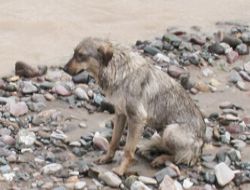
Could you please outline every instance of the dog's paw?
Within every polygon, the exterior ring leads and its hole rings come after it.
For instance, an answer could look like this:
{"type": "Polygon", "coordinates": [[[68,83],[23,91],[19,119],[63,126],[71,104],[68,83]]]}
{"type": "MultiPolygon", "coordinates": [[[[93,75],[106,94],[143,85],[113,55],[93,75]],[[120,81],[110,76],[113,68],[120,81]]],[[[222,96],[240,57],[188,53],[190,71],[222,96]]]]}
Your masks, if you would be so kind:
{"type": "Polygon", "coordinates": [[[104,164],[112,162],[113,157],[109,155],[107,155],[107,154],[102,156],[96,160],[95,161],[96,164],[104,164]]]}
{"type": "Polygon", "coordinates": [[[169,158],[169,156],[163,155],[157,157],[151,162],[151,166],[155,168],[158,167],[165,165],[165,163],[169,158]]]}

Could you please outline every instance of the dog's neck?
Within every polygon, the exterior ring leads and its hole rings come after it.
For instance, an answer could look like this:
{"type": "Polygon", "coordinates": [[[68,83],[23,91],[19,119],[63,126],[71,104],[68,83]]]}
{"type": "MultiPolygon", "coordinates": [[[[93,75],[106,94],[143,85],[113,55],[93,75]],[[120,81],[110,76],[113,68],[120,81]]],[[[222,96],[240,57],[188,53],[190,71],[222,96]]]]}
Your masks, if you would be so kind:
{"type": "Polygon", "coordinates": [[[138,53],[135,53],[128,49],[121,47],[118,47],[114,48],[114,53],[112,58],[108,65],[106,66],[101,67],[99,73],[98,78],[98,82],[101,87],[104,91],[107,96],[112,96],[112,93],[118,89],[120,85],[130,73],[142,66],[140,65],[146,64],[146,63],[145,59],[141,57],[138,53]]]}

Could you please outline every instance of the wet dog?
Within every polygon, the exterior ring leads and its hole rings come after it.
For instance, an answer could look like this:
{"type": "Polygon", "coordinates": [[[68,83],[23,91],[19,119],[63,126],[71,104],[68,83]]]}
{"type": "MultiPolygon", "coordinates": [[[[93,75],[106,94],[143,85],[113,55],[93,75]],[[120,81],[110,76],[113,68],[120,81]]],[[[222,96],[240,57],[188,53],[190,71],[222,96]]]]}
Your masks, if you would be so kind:
{"type": "Polygon", "coordinates": [[[198,160],[202,150],[205,128],[205,124],[200,111],[182,87],[165,73],[146,61],[142,56],[128,48],[118,45],[113,44],[109,41],[95,38],[85,38],[75,49],[74,55],[65,66],[65,71],[73,75],[83,70],[87,71],[95,78],[97,82],[104,91],[106,95],[115,106],[115,119],[112,137],[109,148],[106,154],[99,158],[97,162],[101,164],[110,162],[113,158],[124,130],[125,126],[128,126],[128,131],[123,159],[119,167],[113,169],[118,175],[123,175],[133,160],[136,147],[141,137],[143,130],[146,125],[156,129],[160,135],[156,140],[152,140],[151,146],[159,147],[172,155],[170,156],[162,155],[154,159],[152,165],[158,165],[164,163],[167,159],[172,158],[175,163],[182,163],[190,165],[194,165],[198,160]]]}

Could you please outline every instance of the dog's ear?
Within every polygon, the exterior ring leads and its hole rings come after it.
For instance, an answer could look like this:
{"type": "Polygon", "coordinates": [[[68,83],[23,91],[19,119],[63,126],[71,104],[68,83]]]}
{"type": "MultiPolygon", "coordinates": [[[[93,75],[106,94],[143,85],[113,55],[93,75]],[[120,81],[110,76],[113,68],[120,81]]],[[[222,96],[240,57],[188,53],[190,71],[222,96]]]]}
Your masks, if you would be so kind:
{"type": "Polygon", "coordinates": [[[112,59],[113,55],[113,48],[111,43],[106,43],[102,45],[98,48],[98,52],[100,53],[103,60],[103,63],[106,67],[111,59],[112,59]]]}

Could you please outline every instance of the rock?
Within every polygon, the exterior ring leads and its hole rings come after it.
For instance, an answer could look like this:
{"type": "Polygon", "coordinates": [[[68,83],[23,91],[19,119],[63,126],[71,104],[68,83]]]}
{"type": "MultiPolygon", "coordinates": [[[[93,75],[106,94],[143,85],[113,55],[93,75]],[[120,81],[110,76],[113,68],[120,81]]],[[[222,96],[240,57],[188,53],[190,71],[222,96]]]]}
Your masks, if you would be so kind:
{"type": "Polygon", "coordinates": [[[18,117],[19,116],[25,115],[28,111],[28,108],[25,102],[21,102],[15,103],[16,102],[11,102],[9,105],[9,110],[11,114],[18,117]]]}
{"type": "Polygon", "coordinates": [[[161,51],[155,47],[151,46],[152,45],[147,45],[146,47],[145,45],[144,52],[144,53],[154,56],[158,53],[161,53],[161,51]]]}
{"type": "Polygon", "coordinates": [[[233,171],[223,162],[220,163],[215,166],[215,173],[217,181],[220,186],[224,186],[230,182],[231,181],[232,181],[235,175],[233,171]]]}
{"type": "Polygon", "coordinates": [[[87,124],[85,122],[81,122],[79,125],[80,128],[87,128],[87,124]]]}
{"type": "Polygon", "coordinates": [[[44,189],[52,189],[54,184],[53,182],[49,181],[50,182],[45,182],[42,186],[41,188],[44,189]]]}
{"type": "Polygon", "coordinates": [[[88,72],[86,71],[82,71],[84,72],[81,72],[78,74],[72,77],[72,80],[76,83],[83,83],[88,84],[89,80],[90,82],[90,77],[88,72]]]}
{"type": "Polygon", "coordinates": [[[228,53],[233,50],[231,49],[233,48],[229,47],[231,46],[226,43],[223,42],[219,44],[224,48],[225,55],[226,54],[228,53]]]}
{"type": "Polygon", "coordinates": [[[205,44],[206,43],[206,39],[201,37],[197,35],[192,35],[190,39],[190,42],[194,44],[201,45],[201,46],[205,44]]]}
{"type": "Polygon", "coordinates": [[[250,62],[248,62],[244,64],[244,69],[249,75],[250,73],[250,62]]]}
{"type": "Polygon", "coordinates": [[[223,119],[227,121],[239,121],[240,119],[240,118],[232,114],[228,114],[224,115],[223,119]]]}
{"type": "Polygon", "coordinates": [[[228,35],[224,36],[224,37],[222,41],[228,44],[233,48],[237,48],[235,47],[242,43],[243,42],[239,39],[233,36],[229,36],[228,35]]]}
{"type": "Polygon", "coordinates": [[[200,81],[196,83],[194,87],[196,89],[201,92],[209,92],[210,90],[209,86],[205,83],[201,81],[200,81]]]}
{"type": "Polygon", "coordinates": [[[237,88],[238,88],[242,91],[247,91],[246,85],[244,81],[238,81],[236,84],[237,88]]]}
{"type": "Polygon", "coordinates": [[[231,143],[230,142],[231,136],[229,132],[225,132],[225,134],[221,135],[220,139],[221,137],[221,142],[227,144],[231,143]]]}
{"type": "Polygon", "coordinates": [[[34,112],[39,112],[42,111],[45,107],[46,109],[46,104],[43,102],[39,102],[35,103],[31,102],[28,102],[28,106],[29,110],[33,111],[34,112]]]}
{"type": "Polygon", "coordinates": [[[249,49],[247,45],[242,43],[242,44],[237,45],[236,50],[237,51],[239,55],[245,55],[249,54],[249,49]]]}
{"type": "Polygon", "coordinates": [[[104,97],[100,94],[94,94],[94,98],[93,99],[95,104],[99,106],[101,106],[102,102],[104,101],[104,97]]]}
{"type": "Polygon", "coordinates": [[[245,71],[240,71],[239,73],[242,78],[246,81],[250,82],[250,75],[245,71]]]}
{"type": "Polygon", "coordinates": [[[51,101],[55,100],[55,98],[52,94],[48,93],[47,93],[45,94],[44,95],[45,99],[49,101],[51,101]]]}
{"type": "Polygon", "coordinates": [[[75,90],[75,94],[78,99],[81,100],[87,100],[88,102],[89,98],[87,94],[86,91],[79,87],[78,86],[75,90]]]}
{"type": "Polygon", "coordinates": [[[67,81],[71,81],[72,79],[72,77],[68,74],[64,72],[61,70],[54,70],[50,69],[46,74],[45,78],[47,81],[54,82],[60,81],[62,82],[67,81]]]}
{"type": "Polygon", "coordinates": [[[20,86],[22,93],[26,94],[30,94],[34,93],[38,91],[38,88],[34,85],[33,84],[31,81],[24,81],[20,83],[20,86]]]}
{"type": "Polygon", "coordinates": [[[245,146],[246,148],[246,143],[243,141],[239,139],[235,139],[231,141],[232,144],[234,148],[239,149],[237,150],[242,150],[245,146]]]}
{"type": "Polygon", "coordinates": [[[184,189],[190,189],[193,185],[194,183],[188,178],[187,178],[183,181],[183,185],[184,189]]]}
{"type": "Polygon", "coordinates": [[[59,95],[64,96],[70,96],[71,94],[71,92],[64,86],[60,84],[57,84],[57,85],[53,87],[52,91],[59,95]]]}
{"type": "Polygon", "coordinates": [[[212,53],[216,54],[221,55],[225,54],[225,50],[223,46],[220,45],[220,43],[215,43],[213,44],[208,47],[208,51],[211,53],[212,53]]]}
{"type": "Polygon", "coordinates": [[[241,155],[240,151],[239,151],[235,149],[232,149],[228,151],[227,154],[232,162],[236,162],[241,160],[241,155]]]}
{"type": "Polygon", "coordinates": [[[64,131],[58,130],[55,131],[54,130],[50,136],[52,138],[54,138],[60,140],[66,141],[68,137],[67,138],[67,134],[66,136],[63,132],[64,131]]]}
{"type": "Polygon", "coordinates": [[[128,187],[126,188],[130,189],[132,184],[136,181],[138,181],[138,177],[134,175],[131,175],[125,179],[124,183],[125,187],[128,187]]]}
{"type": "Polygon", "coordinates": [[[77,190],[83,190],[84,188],[85,186],[86,188],[86,182],[84,181],[80,181],[76,183],[75,182],[74,189],[77,190]]]}
{"type": "Polygon", "coordinates": [[[62,170],[63,168],[64,167],[60,164],[56,163],[53,163],[49,164],[43,167],[42,169],[42,173],[47,175],[54,174],[62,170]]]}
{"type": "Polygon", "coordinates": [[[7,173],[3,174],[3,178],[7,181],[9,182],[13,181],[14,177],[15,177],[15,173],[13,172],[9,172],[11,173],[7,173]]]}
{"type": "Polygon", "coordinates": [[[77,147],[81,147],[81,143],[78,141],[71,141],[69,144],[69,145],[75,147],[73,146],[77,147]]]}
{"type": "Polygon", "coordinates": [[[66,190],[69,189],[64,187],[64,186],[59,186],[52,189],[53,190],[66,190]]]}
{"type": "Polygon", "coordinates": [[[215,73],[209,68],[205,68],[201,70],[203,71],[202,72],[203,76],[208,77],[213,75],[215,73]]]}
{"type": "Polygon", "coordinates": [[[145,184],[150,185],[156,185],[157,183],[157,181],[153,178],[143,176],[139,176],[138,179],[140,181],[145,184]]]}
{"type": "Polygon", "coordinates": [[[12,151],[9,150],[4,147],[5,148],[0,147],[0,157],[7,157],[11,155],[12,153],[13,155],[12,151]]]}
{"type": "Polygon", "coordinates": [[[201,157],[202,160],[206,162],[213,162],[215,159],[216,155],[212,154],[203,154],[201,157]]]}
{"type": "Polygon", "coordinates": [[[161,53],[156,53],[158,54],[154,55],[153,59],[156,61],[160,63],[170,63],[170,61],[171,61],[169,57],[161,53]]]}
{"type": "Polygon", "coordinates": [[[248,45],[250,45],[250,32],[244,32],[241,37],[241,40],[248,45]]]}
{"type": "Polygon", "coordinates": [[[228,81],[233,83],[237,83],[237,82],[242,80],[241,76],[240,75],[237,71],[233,70],[232,70],[229,75],[229,77],[228,81]]]}
{"type": "Polygon", "coordinates": [[[174,65],[170,65],[168,69],[168,73],[171,77],[176,78],[178,78],[185,73],[186,73],[186,71],[180,67],[174,65]]]}
{"type": "Polygon", "coordinates": [[[112,172],[108,171],[106,172],[100,173],[98,176],[99,179],[103,181],[108,185],[111,187],[119,187],[122,182],[120,178],[115,174],[112,172]]]}
{"type": "Polygon", "coordinates": [[[233,109],[235,107],[234,104],[228,101],[227,101],[220,103],[219,108],[222,109],[233,109]]]}
{"type": "Polygon", "coordinates": [[[131,186],[130,190],[152,190],[140,181],[135,181],[131,186]]]}
{"type": "Polygon", "coordinates": [[[11,130],[7,128],[0,128],[0,136],[9,135],[11,134],[11,130]]]}
{"type": "Polygon", "coordinates": [[[209,127],[206,127],[205,137],[205,141],[208,143],[212,141],[213,133],[213,128],[209,127]]]}
{"type": "Polygon", "coordinates": [[[177,186],[175,181],[170,177],[167,175],[166,175],[162,181],[159,186],[159,190],[182,190],[182,188],[178,188],[178,186],[177,186]]]}
{"type": "Polygon", "coordinates": [[[182,41],[179,37],[173,34],[165,34],[163,37],[163,41],[165,41],[169,43],[175,47],[178,48],[180,45],[182,41]]]}
{"type": "Polygon", "coordinates": [[[12,137],[8,135],[4,135],[0,137],[0,141],[1,141],[7,145],[11,146],[15,144],[15,139],[12,137]]]}
{"type": "Polygon", "coordinates": [[[216,180],[216,177],[214,171],[205,171],[204,176],[204,180],[205,182],[210,184],[214,184],[216,180]]]}
{"type": "Polygon", "coordinates": [[[32,120],[32,124],[36,125],[45,124],[46,124],[52,121],[58,121],[62,120],[62,113],[54,109],[51,109],[43,111],[36,115],[35,114],[32,120]]]}
{"type": "Polygon", "coordinates": [[[45,81],[41,83],[39,83],[39,88],[43,89],[44,90],[48,90],[52,89],[55,85],[55,83],[46,81],[45,81]]]}
{"type": "Polygon", "coordinates": [[[30,131],[27,129],[20,129],[16,137],[17,141],[17,143],[21,145],[22,146],[26,147],[30,147],[34,144],[36,140],[36,136],[34,132],[30,131]]]}
{"type": "Polygon", "coordinates": [[[11,172],[11,167],[8,165],[4,165],[0,166],[0,171],[3,175],[4,174],[11,172]]]}
{"type": "Polygon", "coordinates": [[[94,146],[101,150],[107,151],[109,146],[109,144],[107,140],[107,139],[102,136],[101,136],[99,132],[96,132],[93,138],[93,142],[94,146]]]}
{"type": "Polygon", "coordinates": [[[226,56],[227,60],[227,62],[231,64],[238,60],[239,56],[238,52],[234,51],[229,51],[231,52],[228,52],[226,56]]]}
{"type": "Polygon", "coordinates": [[[47,69],[47,67],[40,67],[40,69],[33,68],[33,67],[23,62],[19,61],[17,63],[16,61],[15,68],[15,74],[21,77],[31,78],[34,77],[40,76],[46,73],[47,69]]]}
{"type": "Polygon", "coordinates": [[[163,42],[161,40],[157,39],[155,40],[154,40],[149,44],[152,46],[160,50],[162,50],[163,46],[163,42]]]}
{"type": "Polygon", "coordinates": [[[166,175],[167,175],[171,177],[177,177],[178,175],[178,173],[171,167],[167,167],[157,172],[154,176],[159,184],[162,180],[163,180],[166,175]]]}

